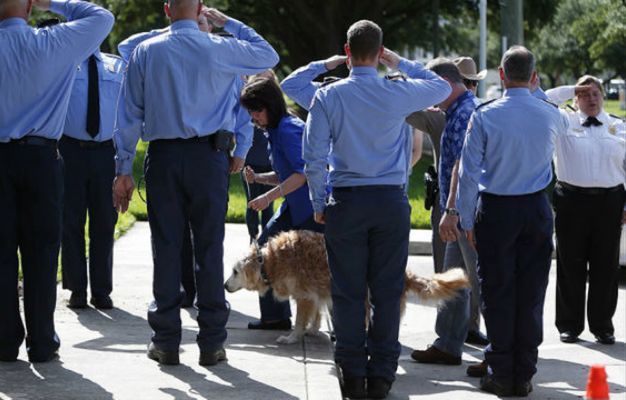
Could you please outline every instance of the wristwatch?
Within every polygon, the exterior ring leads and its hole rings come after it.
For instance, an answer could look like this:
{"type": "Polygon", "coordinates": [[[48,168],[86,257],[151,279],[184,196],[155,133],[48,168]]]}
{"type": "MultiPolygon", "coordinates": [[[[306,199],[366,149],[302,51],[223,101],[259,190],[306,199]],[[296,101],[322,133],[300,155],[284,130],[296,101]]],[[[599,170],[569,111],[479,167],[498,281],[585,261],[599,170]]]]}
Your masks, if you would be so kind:
{"type": "Polygon", "coordinates": [[[455,208],[447,208],[443,211],[447,214],[453,216],[459,216],[459,213],[457,209],[455,208]]]}

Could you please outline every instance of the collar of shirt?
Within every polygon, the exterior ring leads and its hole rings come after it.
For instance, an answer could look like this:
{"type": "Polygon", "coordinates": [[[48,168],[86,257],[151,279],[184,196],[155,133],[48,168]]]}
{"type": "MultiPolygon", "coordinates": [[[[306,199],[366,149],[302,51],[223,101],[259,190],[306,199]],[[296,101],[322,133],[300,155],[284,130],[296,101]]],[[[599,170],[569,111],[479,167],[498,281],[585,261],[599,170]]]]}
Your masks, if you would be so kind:
{"type": "Polygon", "coordinates": [[[26,21],[24,19],[15,17],[17,18],[8,18],[2,21],[0,21],[0,28],[6,28],[18,26],[23,27],[27,27],[28,25],[26,21]]]}
{"type": "Polygon", "coordinates": [[[352,67],[351,71],[350,72],[350,76],[356,75],[357,76],[378,76],[377,68],[371,67],[361,66],[363,67],[352,67]]]}
{"type": "MultiPolygon", "coordinates": [[[[609,117],[603,109],[599,114],[595,116],[602,124],[606,126],[610,121],[609,122],[609,117]]],[[[582,125],[586,120],[589,116],[584,113],[580,110],[578,110],[577,113],[579,123],[582,125]]]]}
{"type": "Polygon", "coordinates": [[[467,90],[467,91],[460,95],[448,108],[445,112],[446,116],[446,119],[450,119],[455,113],[459,106],[465,102],[467,100],[472,99],[473,95],[472,91],[467,90]]]}
{"type": "Polygon", "coordinates": [[[518,88],[509,88],[504,91],[503,96],[504,97],[528,96],[531,96],[530,90],[527,88],[520,87],[518,88]]]}
{"type": "Polygon", "coordinates": [[[199,30],[198,26],[197,21],[196,21],[189,19],[182,19],[184,20],[179,20],[172,23],[170,27],[170,31],[174,31],[184,29],[192,29],[199,30]]]}

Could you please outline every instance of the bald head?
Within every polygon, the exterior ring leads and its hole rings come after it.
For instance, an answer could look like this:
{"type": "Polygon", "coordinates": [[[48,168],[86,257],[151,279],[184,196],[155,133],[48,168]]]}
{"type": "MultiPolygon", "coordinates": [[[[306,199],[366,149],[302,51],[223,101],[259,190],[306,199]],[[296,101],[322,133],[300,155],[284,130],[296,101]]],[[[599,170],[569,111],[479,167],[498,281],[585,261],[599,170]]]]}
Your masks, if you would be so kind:
{"type": "Polygon", "coordinates": [[[28,0],[0,0],[0,19],[3,19],[15,17],[20,17],[25,19],[29,18],[31,6],[32,1],[28,0]]]}
{"type": "Polygon", "coordinates": [[[202,8],[202,2],[199,0],[169,0],[165,3],[164,8],[165,14],[169,17],[172,22],[179,20],[188,19],[197,20],[202,8]]]}

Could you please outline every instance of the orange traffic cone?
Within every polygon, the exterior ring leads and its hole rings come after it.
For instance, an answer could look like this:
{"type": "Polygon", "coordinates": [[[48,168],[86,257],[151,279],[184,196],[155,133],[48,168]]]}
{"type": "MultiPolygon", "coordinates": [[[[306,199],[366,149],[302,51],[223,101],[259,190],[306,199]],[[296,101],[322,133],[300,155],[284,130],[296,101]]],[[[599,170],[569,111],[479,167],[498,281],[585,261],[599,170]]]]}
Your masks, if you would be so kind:
{"type": "Polygon", "coordinates": [[[609,400],[609,391],[607,381],[607,377],[604,365],[592,365],[590,369],[589,374],[586,393],[586,400],[609,400]]]}

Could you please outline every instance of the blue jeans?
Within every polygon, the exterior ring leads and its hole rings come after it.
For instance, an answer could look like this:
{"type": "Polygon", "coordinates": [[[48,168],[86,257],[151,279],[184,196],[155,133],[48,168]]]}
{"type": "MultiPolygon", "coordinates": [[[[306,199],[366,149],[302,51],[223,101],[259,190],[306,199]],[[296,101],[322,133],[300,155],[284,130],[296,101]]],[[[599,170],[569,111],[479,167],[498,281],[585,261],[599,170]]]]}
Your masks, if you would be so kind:
{"type": "MultiPolygon", "coordinates": [[[[435,329],[438,336],[433,345],[437,349],[458,357],[461,356],[463,344],[467,336],[470,313],[470,289],[461,289],[455,298],[445,303],[438,311],[435,329]]],[[[463,231],[456,242],[450,242],[446,244],[444,263],[444,271],[452,268],[459,267],[464,268],[468,273],[471,268],[475,276],[477,257],[476,251],[470,245],[464,233],[463,231]]]]}

